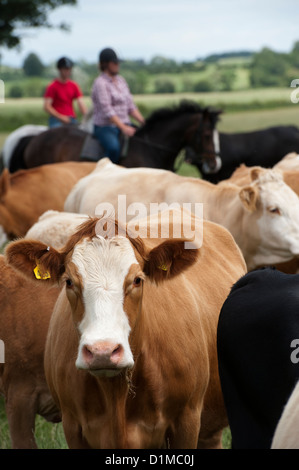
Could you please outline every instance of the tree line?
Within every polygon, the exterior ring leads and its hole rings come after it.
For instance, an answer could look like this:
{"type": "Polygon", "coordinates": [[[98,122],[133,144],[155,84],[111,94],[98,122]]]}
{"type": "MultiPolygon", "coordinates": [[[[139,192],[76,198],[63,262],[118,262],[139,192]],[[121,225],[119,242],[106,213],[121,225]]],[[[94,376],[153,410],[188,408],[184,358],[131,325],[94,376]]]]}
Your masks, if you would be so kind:
{"type": "MultiPolygon", "coordinates": [[[[133,94],[142,94],[150,92],[159,93],[192,92],[227,91],[234,89],[234,84],[240,69],[245,70],[248,76],[247,88],[275,87],[288,86],[296,73],[299,77],[299,41],[296,41],[289,53],[281,53],[265,47],[258,52],[243,51],[210,55],[204,58],[199,58],[194,61],[185,61],[179,62],[163,56],[156,56],[147,62],[143,59],[131,60],[123,60],[121,64],[121,72],[128,82],[133,94]]],[[[46,83],[57,75],[55,64],[44,64],[36,53],[32,52],[25,59],[21,67],[17,70],[2,66],[0,77],[5,81],[14,81],[14,85],[9,88],[9,96],[13,97],[30,96],[42,96],[46,83]]],[[[99,72],[98,63],[91,63],[81,60],[76,63],[74,69],[74,77],[80,84],[84,94],[90,94],[91,85],[99,72]]]]}

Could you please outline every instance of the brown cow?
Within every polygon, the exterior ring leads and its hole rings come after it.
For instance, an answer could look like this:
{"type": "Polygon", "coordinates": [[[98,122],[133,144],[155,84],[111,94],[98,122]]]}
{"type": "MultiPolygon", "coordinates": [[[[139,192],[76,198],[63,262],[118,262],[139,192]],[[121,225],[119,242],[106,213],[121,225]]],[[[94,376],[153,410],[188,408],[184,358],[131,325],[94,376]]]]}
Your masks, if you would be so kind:
{"type": "MultiPolygon", "coordinates": [[[[65,435],[70,448],[173,448],[220,447],[222,428],[228,424],[219,381],[216,348],[216,330],[219,311],[233,284],[246,270],[244,259],[232,236],[225,228],[208,221],[200,221],[189,213],[189,221],[197,227],[201,222],[204,235],[201,248],[186,248],[185,239],[171,237],[175,229],[181,228],[181,212],[172,211],[173,219],[169,222],[170,239],[147,238],[153,220],[145,220],[146,238],[136,237],[123,230],[118,231],[116,221],[109,226],[105,219],[93,218],[84,223],[75,234],[71,236],[63,249],[58,251],[34,240],[18,240],[7,245],[6,254],[9,263],[37,282],[49,284],[64,281],[65,285],[59,297],[51,319],[45,353],[45,371],[51,392],[61,410],[65,435]],[[32,273],[37,259],[44,279],[37,281],[32,273]]],[[[166,227],[168,211],[158,225],[161,229],[166,227]]]]}
{"type": "MultiPolygon", "coordinates": [[[[91,172],[95,167],[95,163],[89,162],[67,162],[49,165],[45,165],[29,170],[21,170],[10,175],[6,168],[0,176],[0,226],[9,239],[17,237],[22,237],[37,220],[41,214],[50,209],[59,211],[63,209],[65,199],[72,188],[77,181],[91,172]]],[[[5,241],[4,237],[1,241],[5,241]]]]}
{"type": "Polygon", "coordinates": [[[43,283],[33,283],[17,272],[5,262],[4,256],[0,254],[0,338],[4,347],[4,364],[2,357],[0,367],[0,391],[4,394],[10,434],[13,448],[37,448],[34,436],[35,420],[36,414],[39,414],[49,421],[55,422],[60,420],[60,414],[50,394],[45,377],[43,363],[43,357],[47,331],[51,314],[60,290],[56,287],[51,288],[43,283]]]}

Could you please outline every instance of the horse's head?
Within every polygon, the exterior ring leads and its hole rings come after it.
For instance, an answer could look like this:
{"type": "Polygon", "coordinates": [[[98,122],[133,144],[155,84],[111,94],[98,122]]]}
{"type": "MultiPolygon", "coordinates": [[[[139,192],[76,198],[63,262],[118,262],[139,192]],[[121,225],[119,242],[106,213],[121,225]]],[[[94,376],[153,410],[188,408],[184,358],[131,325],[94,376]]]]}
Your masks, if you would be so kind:
{"type": "Polygon", "coordinates": [[[221,163],[218,131],[217,131],[216,126],[221,110],[213,110],[207,106],[203,111],[199,119],[199,125],[198,125],[192,141],[186,148],[186,160],[195,165],[202,171],[205,173],[215,173],[219,171],[221,167],[221,163]]]}

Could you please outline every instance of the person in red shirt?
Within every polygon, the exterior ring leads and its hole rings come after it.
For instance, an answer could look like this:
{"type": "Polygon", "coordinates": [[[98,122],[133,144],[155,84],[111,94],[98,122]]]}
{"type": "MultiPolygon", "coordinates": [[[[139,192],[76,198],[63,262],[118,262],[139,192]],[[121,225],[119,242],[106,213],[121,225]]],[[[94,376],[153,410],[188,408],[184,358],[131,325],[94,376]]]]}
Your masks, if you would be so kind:
{"type": "Polygon", "coordinates": [[[78,84],[70,79],[72,71],[73,63],[68,57],[62,57],[57,61],[57,66],[59,73],[59,77],[49,84],[44,95],[44,110],[50,115],[49,120],[49,127],[57,127],[66,124],[77,123],[76,115],[73,106],[74,99],[77,101],[79,109],[83,116],[87,113],[87,109],[83,100],[83,96],[80,88],[78,84]]]}

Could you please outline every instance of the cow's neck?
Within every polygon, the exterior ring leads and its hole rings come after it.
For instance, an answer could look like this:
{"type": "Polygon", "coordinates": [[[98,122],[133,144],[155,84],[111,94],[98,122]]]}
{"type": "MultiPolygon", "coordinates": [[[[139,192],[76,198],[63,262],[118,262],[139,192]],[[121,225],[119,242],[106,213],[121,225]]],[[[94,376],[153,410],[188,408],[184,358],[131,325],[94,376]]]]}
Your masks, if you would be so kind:
{"type": "Polygon", "coordinates": [[[239,228],[242,224],[243,217],[247,215],[239,196],[240,190],[241,188],[236,185],[229,183],[220,183],[216,185],[206,181],[194,179],[192,179],[193,200],[197,200],[204,203],[203,212],[204,218],[213,222],[218,223],[226,228],[234,237],[241,250],[247,251],[244,245],[244,237],[242,237],[239,228]]]}
{"type": "Polygon", "coordinates": [[[126,424],[126,403],[129,390],[126,374],[121,374],[113,378],[99,379],[99,383],[104,401],[106,420],[106,425],[108,428],[103,434],[104,439],[108,438],[110,440],[102,447],[119,448],[125,448],[127,439],[126,424]]]}

